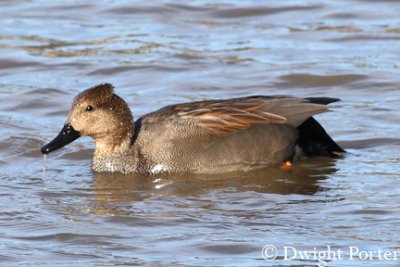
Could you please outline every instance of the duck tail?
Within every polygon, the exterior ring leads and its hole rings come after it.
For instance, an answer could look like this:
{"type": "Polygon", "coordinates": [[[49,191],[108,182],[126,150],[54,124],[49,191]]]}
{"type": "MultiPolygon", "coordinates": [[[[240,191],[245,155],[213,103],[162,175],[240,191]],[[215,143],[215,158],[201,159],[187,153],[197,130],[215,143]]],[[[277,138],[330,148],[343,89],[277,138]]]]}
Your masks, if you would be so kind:
{"type": "Polygon", "coordinates": [[[322,97],[311,97],[310,98],[304,98],[312,103],[318,104],[327,105],[331,103],[340,101],[340,99],[338,98],[322,97]]]}
{"type": "MultiPolygon", "coordinates": [[[[340,157],[346,151],[338,145],[328,134],[322,126],[312,117],[310,117],[298,127],[299,133],[299,138],[297,144],[301,149],[304,154],[308,156],[316,156],[323,155],[321,156],[340,157]]],[[[313,103],[326,105],[333,102],[341,100],[336,98],[316,97],[306,98],[306,99],[313,103]]]]}

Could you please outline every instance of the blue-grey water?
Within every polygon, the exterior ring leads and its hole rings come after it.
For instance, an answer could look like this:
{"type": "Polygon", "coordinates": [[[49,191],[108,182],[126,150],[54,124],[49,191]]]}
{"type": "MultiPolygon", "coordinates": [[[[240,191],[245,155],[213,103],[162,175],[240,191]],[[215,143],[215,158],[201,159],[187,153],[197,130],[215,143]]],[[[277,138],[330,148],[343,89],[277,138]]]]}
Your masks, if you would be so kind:
{"type": "Polygon", "coordinates": [[[234,1],[190,0],[168,1],[52,1],[0,1],[0,266],[400,266],[400,260],[400,165],[400,84],[400,1],[335,0],[234,1]],[[332,136],[349,151],[343,159],[314,158],[299,163],[287,170],[273,168],[247,173],[235,173],[211,176],[193,175],[155,176],[96,174],[90,168],[94,142],[87,137],[49,155],[44,165],[40,147],[57,135],[65,120],[73,97],[79,92],[101,82],[114,83],[117,93],[127,101],[136,117],[168,104],[195,100],[253,95],[337,96],[343,100],[330,106],[333,111],[316,117],[332,136]],[[285,246],[302,251],[323,251],[331,248],[339,257],[323,261],[322,256],[285,258],[285,246]],[[277,247],[277,258],[271,262],[263,259],[262,250],[267,244],[277,247]],[[377,252],[381,250],[393,256],[385,258],[377,252]],[[354,246],[362,252],[352,256],[354,246]]]}

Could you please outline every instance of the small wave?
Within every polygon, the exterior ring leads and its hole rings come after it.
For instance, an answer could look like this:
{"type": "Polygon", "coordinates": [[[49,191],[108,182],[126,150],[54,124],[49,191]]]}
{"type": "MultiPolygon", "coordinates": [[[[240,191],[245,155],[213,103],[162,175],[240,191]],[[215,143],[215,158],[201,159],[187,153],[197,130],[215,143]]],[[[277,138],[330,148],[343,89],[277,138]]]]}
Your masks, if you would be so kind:
{"type": "Polygon", "coordinates": [[[395,145],[400,145],[400,138],[372,138],[370,139],[366,139],[347,141],[343,141],[339,142],[341,146],[345,148],[346,149],[361,149],[380,146],[395,145]]]}
{"type": "Polygon", "coordinates": [[[211,13],[211,16],[217,18],[236,18],[251,17],[271,15],[287,12],[303,11],[307,11],[316,9],[320,9],[323,5],[311,5],[309,6],[299,6],[277,7],[273,8],[269,7],[254,7],[234,8],[230,8],[218,10],[211,13]]]}

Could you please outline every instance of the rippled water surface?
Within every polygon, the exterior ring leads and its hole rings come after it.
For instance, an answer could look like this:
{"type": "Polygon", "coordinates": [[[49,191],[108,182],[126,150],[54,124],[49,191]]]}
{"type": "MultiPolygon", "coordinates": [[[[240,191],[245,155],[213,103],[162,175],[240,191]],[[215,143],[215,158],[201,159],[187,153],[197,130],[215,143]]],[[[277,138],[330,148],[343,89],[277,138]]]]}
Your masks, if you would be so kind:
{"type": "Polygon", "coordinates": [[[329,262],[328,266],[399,266],[400,180],[399,174],[400,130],[400,77],[400,1],[337,1],[292,0],[278,1],[210,1],[196,0],[158,1],[0,1],[0,175],[2,191],[0,195],[0,266],[317,266],[319,259],[285,259],[284,246],[291,246],[301,250],[326,250],[327,246],[345,251],[343,257],[329,262]],[[136,117],[171,103],[204,99],[237,97],[254,94],[340,97],[342,101],[331,105],[333,111],[316,117],[328,131],[349,153],[342,159],[315,158],[304,161],[287,170],[267,169],[254,172],[207,176],[142,176],[93,173],[90,166],[94,142],[88,138],[82,138],[48,157],[44,168],[40,147],[56,135],[65,121],[71,100],[79,91],[102,82],[114,83],[118,94],[127,100],[136,117]],[[381,250],[398,253],[399,259],[382,260],[377,255],[370,261],[349,257],[350,245],[366,251],[381,250]],[[265,261],[260,250],[270,244],[278,248],[275,261],[265,261]]]}

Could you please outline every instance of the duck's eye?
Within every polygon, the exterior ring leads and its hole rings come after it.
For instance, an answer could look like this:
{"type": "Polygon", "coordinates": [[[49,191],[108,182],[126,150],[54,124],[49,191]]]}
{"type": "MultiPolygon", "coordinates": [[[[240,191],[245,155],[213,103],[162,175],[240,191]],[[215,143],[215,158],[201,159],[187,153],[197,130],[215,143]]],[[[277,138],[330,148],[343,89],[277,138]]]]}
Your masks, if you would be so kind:
{"type": "Polygon", "coordinates": [[[93,112],[93,106],[90,105],[86,107],[85,111],[91,112],[92,110],[93,112]]]}

